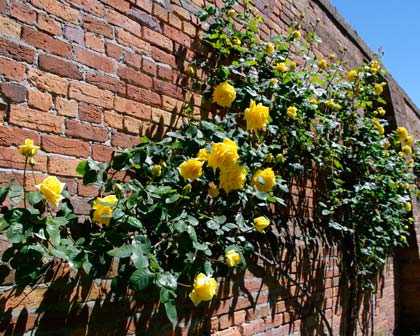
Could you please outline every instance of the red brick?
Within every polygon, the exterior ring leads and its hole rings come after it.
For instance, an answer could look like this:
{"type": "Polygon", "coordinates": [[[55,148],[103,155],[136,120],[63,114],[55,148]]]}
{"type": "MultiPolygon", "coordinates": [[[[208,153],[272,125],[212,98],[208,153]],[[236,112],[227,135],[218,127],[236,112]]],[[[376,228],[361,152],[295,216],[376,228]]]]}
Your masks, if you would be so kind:
{"type": "Polygon", "coordinates": [[[56,74],[62,77],[77,79],[81,79],[82,76],[76,64],[61,59],[50,55],[43,54],[39,56],[39,67],[43,70],[56,74]]]}
{"type": "Polygon", "coordinates": [[[23,61],[29,63],[33,63],[35,58],[35,52],[34,50],[24,46],[21,46],[13,42],[6,39],[0,38],[0,55],[1,55],[12,58],[16,61],[23,61]]]}
{"type": "Polygon", "coordinates": [[[7,4],[6,5],[6,0],[0,0],[0,14],[6,14],[7,4]]]}
{"type": "Polygon", "coordinates": [[[24,22],[28,24],[34,24],[36,20],[36,12],[30,8],[25,4],[23,4],[14,0],[11,5],[10,14],[11,17],[15,18],[20,21],[24,22]]]}
{"type": "Polygon", "coordinates": [[[111,141],[111,145],[117,147],[125,148],[129,148],[135,145],[140,143],[139,137],[137,136],[133,136],[122,133],[117,132],[113,132],[112,134],[111,141]]]}
{"type": "Polygon", "coordinates": [[[9,122],[16,125],[33,129],[40,131],[50,132],[55,133],[61,133],[62,131],[63,118],[61,117],[55,116],[48,113],[26,108],[16,105],[11,105],[10,110],[9,122]]]}
{"type": "Polygon", "coordinates": [[[124,0],[102,0],[103,3],[107,4],[121,12],[126,13],[127,13],[130,7],[130,3],[128,1],[124,0]]]}
{"type": "Polygon", "coordinates": [[[137,37],[141,37],[142,35],[142,27],[141,25],[125,15],[119,13],[113,10],[108,10],[107,13],[108,22],[113,25],[119,27],[124,28],[124,29],[137,37]]]}
{"type": "Polygon", "coordinates": [[[0,90],[3,94],[5,96],[12,101],[18,103],[26,101],[26,88],[22,86],[12,83],[2,83],[0,87],[0,90]]]}
{"type": "Polygon", "coordinates": [[[39,8],[44,10],[49,13],[57,16],[61,18],[65,21],[73,23],[78,23],[78,11],[72,8],[68,5],[62,3],[56,0],[31,0],[32,5],[39,8]]]}
{"type": "Polygon", "coordinates": [[[137,7],[138,7],[149,13],[152,13],[152,2],[151,2],[148,0],[137,0],[136,3],[137,7]]]}
{"type": "Polygon", "coordinates": [[[48,159],[48,172],[50,175],[75,177],[80,175],[76,172],[77,165],[82,161],[74,158],[66,158],[59,156],[50,156],[48,159]]]}
{"type": "Polygon", "coordinates": [[[99,19],[89,15],[87,15],[83,17],[83,23],[82,27],[86,30],[102,35],[106,37],[111,38],[113,37],[113,27],[108,24],[104,22],[99,20],[99,19]]]}
{"type": "Polygon", "coordinates": [[[142,60],[142,56],[134,52],[128,51],[126,51],[125,54],[124,60],[126,64],[131,66],[137,69],[141,69],[142,65],[141,66],[142,60]]]}
{"type": "Polygon", "coordinates": [[[123,52],[123,48],[122,48],[119,46],[110,42],[106,41],[105,46],[107,56],[111,57],[117,60],[120,60],[122,56],[123,52]]]}
{"type": "Polygon", "coordinates": [[[168,10],[157,3],[153,3],[153,15],[159,19],[164,22],[168,22],[168,10]]]}
{"type": "Polygon", "coordinates": [[[159,105],[161,104],[161,99],[160,95],[150,90],[141,88],[135,86],[129,85],[127,85],[127,95],[137,101],[143,102],[148,104],[159,105]]]}
{"type": "Polygon", "coordinates": [[[91,33],[87,32],[86,34],[85,32],[85,46],[90,49],[91,49],[100,53],[104,53],[105,51],[105,45],[103,40],[101,37],[97,36],[93,33],[91,33]]]}
{"type": "Polygon", "coordinates": [[[126,85],[123,81],[107,76],[102,75],[98,73],[93,73],[89,72],[85,74],[86,78],[86,82],[87,82],[96,86],[100,88],[114,92],[116,92],[124,95],[126,92],[126,85]]]}
{"type": "Polygon", "coordinates": [[[107,110],[105,111],[104,112],[104,121],[105,125],[113,128],[122,130],[123,128],[123,118],[122,114],[114,112],[114,111],[107,110]]]}
{"type": "Polygon", "coordinates": [[[151,121],[152,121],[157,124],[174,127],[180,127],[181,125],[182,120],[178,117],[173,112],[169,112],[162,110],[158,108],[152,108],[152,112],[151,121]]]}
{"type": "Polygon", "coordinates": [[[2,35],[6,35],[15,39],[19,39],[20,38],[22,26],[18,23],[6,17],[0,17],[0,30],[2,35]]]}
{"type": "Polygon", "coordinates": [[[159,62],[169,65],[172,68],[177,68],[177,65],[176,61],[175,56],[160,49],[156,47],[152,47],[152,53],[153,59],[154,59],[159,62]]]}
{"type": "Polygon", "coordinates": [[[82,122],[83,121],[100,124],[102,121],[102,110],[96,107],[90,105],[80,104],[79,107],[79,118],[82,122]]]}
{"type": "Polygon", "coordinates": [[[35,69],[29,69],[27,75],[29,83],[43,90],[62,95],[66,95],[67,93],[68,81],[58,76],[51,74],[46,73],[42,71],[35,69]]]}
{"type": "Polygon", "coordinates": [[[109,73],[115,73],[115,65],[113,60],[109,58],[98,55],[87,50],[75,47],[75,56],[76,60],[86,65],[99,70],[109,73]]]}
{"type": "Polygon", "coordinates": [[[16,146],[21,145],[25,143],[25,139],[32,139],[37,146],[40,142],[40,137],[38,133],[34,131],[22,129],[14,127],[9,127],[0,125],[0,145],[5,146],[16,146]]]}
{"type": "Polygon", "coordinates": [[[37,25],[38,23],[38,29],[44,31],[53,35],[61,35],[62,30],[61,28],[61,24],[53,18],[49,16],[39,13],[38,16],[37,25]]]}
{"type": "MultiPolygon", "coordinates": [[[[0,167],[12,169],[23,169],[24,167],[25,158],[19,152],[18,148],[14,148],[0,147],[0,167]]],[[[38,153],[34,158],[36,163],[34,169],[34,170],[38,171],[42,171],[47,172],[47,159],[45,155],[38,153]]]]}
{"type": "Polygon", "coordinates": [[[77,117],[78,113],[78,105],[77,101],[73,100],[68,100],[61,97],[57,97],[55,101],[55,106],[58,113],[60,115],[72,117],[77,117]]]}
{"type": "Polygon", "coordinates": [[[116,36],[117,42],[125,46],[133,48],[133,49],[138,51],[141,53],[150,53],[151,47],[149,43],[145,41],[140,38],[133,35],[127,32],[120,28],[116,28],[116,36]]]}
{"type": "Polygon", "coordinates": [[[151,88],[153,85],[153,81],[151,77],[130,67],[120,65],[118,69],[118,74],[120,78],[125,80],[129,83],[133,84],[147,88],[151,88]]]}
{"type": "Polygon", "coordinates": [[[93,144],[92,147],[92,159],[97,161],[104,162],[108,162],[112,159],[114,151],[114,148],[111,147],[98,144],[93,144]]]}
{"type": "Polygon", "coordinates": [[[123,129],[126,133],[137,134],[135,135],[142,134],[146,128],[147,130],[151,125],[151,124],[142,120],[141,120],[127,116],[124,117],[123,129]]]}
{"type": "Polygon", "coordinates": [[[81,29],[66,25],[64,29],[64,38],[69,41],[72,45],[77,44],[81,46],[84,46],[84,31],[81,29]]]}
{"type": "Polygon", "coordinates": [[[104,7],[99,1],[93,0],[66,0],[77,8],[84,10],[84,11],[95,15],[99,17],[103,17],[104,13],[104,7]]]}
{"type": "Polygon", "coordinates": [[[156,76],[157,68],[156,62],[151,58],[146,56],[143,56],[142,59],[142,70],[147,73],[153,76],[156,76]]]}
{"type": "Polygon", "coordinates": [[[78,189],[77,194],[80,196],[91,197],[95,197],[99,196],[99,191],[97,187],[93,186],[84,186],[82,182],[80,181],[78,184],[78,189]]]}
{"type": "Polygon", "coordinates": [[[182,31],[188,35],[193,38],[195,38],[196,35],[197,37],[198,30],[196,26],[192,24],[188,21],[183,21],[183,24],[182,31]]]}
{"type": "Polygon", "coordinates": [[[175,41],[184,46],[188,48],[192,47],[191,46],[191,38],[187,35],[177,29],[170,26],[166,24],[164,24],[163,34],[169,39],[173,41],[175,41]]]}
{"type": "Polygon", "coordinates": [[[0,75],[2,75],[9,79],[19,81],[23,80],[25,75],[25,65],[6,59],[0,58],[0,75]]]}
{"type": "Polygon", "coordinates": [[[118,111],[135,117],[139,119],[148,120],[150,120],[151,114],[151,107],[137,102],[116,96],[115,99],[115,104],[114,108],[118,111]]]}
{"type": "Polygon", "coordinates": [[[108,131],[104,128],[92,126],[91,125],[72,120],[66,120],[66,135],[71,136],[77,138],[96,141],[101,142],[105,142],[108,138],[108,131]]]}
{"type": "Polygon", "coordinates": [[[85,157],[85,158],[89,156],[90,152],[89,144],[83,141],[79,140],[65,138],[65,137],[49,135],[42,135],[42,143],[41,147],[43,151],[51,153],[62,154],[78,157],[85,157]]]}
{"type": "Polygon", "coordinates": [[[83,84],[78,82],[72,81],[69,88],[69,97],[83,102],[90,103],[101,106],[107,108],[111,108],[113,105],[113,95],[111,92],[102,90],[90,85],[83,84]]]}
{"type": "Polygon", "coordinates": [[[49,93],[45,92],[43,92],[33,89],[29,89],[28,92],[28,105],[35,108],[43,111],[47,111],[52,108],[53,104],[52,97],[49,93]]]}
{"type": "MultiPolygon", "coordinates": [[[[173,48],[173,42],[162,34],[152,30],[146,27],[143,27],[144,37],[144,39],[154,45],[158,46],[163,49],[167,51],[172,52],[173,48]]],[[[178,33],[180,33],[179,30],[178,33]]]]}
{"type": "Polygon", "coordinates": [[[158,64],[157,72],[157,76],[162,79],[166,79],[167,81],[172,82],[173,74],[172,70],[170,66],[166,64],[158,64]]]}
{"type": "Polygon", "coordinates": [[[71,57],[71,46],[61,41],[57,40],[46,34],[42,32],[34,30],[28,27],[24,27],[22,34],[22,40],[31,45],[44,50],[60,56],[67,57],[71,57]]]}
{"type": "Polygon", "coordinates": [[[171,83],[155,78],[153,80],[154,84],[153,86],[155,90],[163,94],[166,94],[175,98],[182,99],[183,99],[183,90],[179,87],[171,83]]]}

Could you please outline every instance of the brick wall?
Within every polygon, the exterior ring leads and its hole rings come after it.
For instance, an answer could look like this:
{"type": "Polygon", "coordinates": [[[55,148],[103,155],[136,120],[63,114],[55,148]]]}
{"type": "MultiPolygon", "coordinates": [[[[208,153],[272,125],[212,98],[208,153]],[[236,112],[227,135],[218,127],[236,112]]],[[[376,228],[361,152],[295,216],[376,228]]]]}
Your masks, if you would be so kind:
{"type": "MultiPolygon", "coordinates": [[[[205,0],[0,0],[0,184],[14,177],[21,183],[23,163],[16,147],[30,137],[42,148],[36,158],[35,175],[27,180],[29,185],[39,182],[48,174],[58,175],[67,185],[76,214],[86,214],[90,208],[86,199],[96,195],[96,189],[83,186],[74,170],[79,161],[88,158],[100,161],[110,160],[113,151],[138,143],[138,134],[161,135],[169,128],[179,126],[184,101],[193,102],[196,113],[200,112],[201,96],[189,91],[189,80],[185,69],[200,49],[198,20],[194,14],[205,0]]],[[[342,300],[346,287],[343,278],[344,267],[337,252],[330,247],[316,251],[280,251],[278,257],[279,263],[289,270],[290,276],[278,267],[267,269],[262,266],[262,260],[255,260],[248,271],[220,281],[218,294],[211,304],[194,308],[185,296],[180,298],[180,320],[174,331],[159,311],[154,293],[140,294],[125,292],[119,295],[111,294],[111,277],[93,282],[72,273],[65,266],[55,265],[39,285],[21,290],[11,287],[11,279],[5,282],[0,299],[0,333],[7,335],[22,335],[31,330],[50,335],[156,335],[202,335],[308,335],[321,334],[330,328],[333,335],[344,333],[346,302],[342,300]]],[[[302,25],[305,30],[319,18],[318,33],[324,42],[315,52],[325,56],[346,47],[350,66],[369,58],[372,52],[336,11],[327,0],[257,0],[253,3],[264,15],[266,24],[261,28],[264,36],[281,32],[303,11],[307,14],[302,25]]],[[[420,240],[413,230],[412,248],[403,250],[400,258],[390,261],[381,278],[375,296],[367,298],[361,313],[359,334],[367,333],[372,329],[380,335],[391,335],[399,324],[399,307],[405,312],[414,305],[420,313],[420,304],[408,300],[413,294],[420,295],[416,280],[399,294],[400,280],[420,273],[416,242],[420,240]]],[[[410,125],[410,132],[418,124],[419,111],[389,75],[390,99],[396,125],[410,125]]],[[[311,193],[309,188],[303,197],[310,211],[311,193]]],[[[416,216],[415,230],[420,233],[420,217],[416,216]]],[[[7,242],[0,239],[2,251],[7,242]]]]}

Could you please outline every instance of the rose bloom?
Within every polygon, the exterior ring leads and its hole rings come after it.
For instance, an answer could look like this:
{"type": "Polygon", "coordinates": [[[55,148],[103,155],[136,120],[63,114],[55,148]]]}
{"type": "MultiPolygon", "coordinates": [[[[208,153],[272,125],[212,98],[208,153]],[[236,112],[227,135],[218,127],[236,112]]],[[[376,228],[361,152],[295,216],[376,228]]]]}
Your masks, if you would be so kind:
{"type": "Polygon", "coordinates": [[[287,108],[287,113],[286,111],[287,116],[291,119],[296,119],[297,115],[297,108],[293,106],[291,106],[287,108]]]}
{"type": "Polygon", "coordinates": [[[221,169],[220,176],[220,182],[219,189],[224,189],[227,194],[235,190],[243,190],[246,179],[246,170],[244,167],[237,165],[233,165],[232,167],[226,168],[221,169]]]}
{"type": "Polygon", "coordinates": [[[380,65],[379,62],[375,61],[372,61],[370,67],[370,69],[369,69],[372,74],[376,74],[380,69],[380,65]]]}
{"type": "Polygon", "coordinates": [[[301,32],[298,30],[294,30],[292,33],[293,37],[296,39],[302,38],[301,37],[301,32]]]}
{"type": "Polygon", "coordinates": [[[275,47],[273,43],[269,42],[271,43],[268,43],[265,49],[267,53],[271,54],[275,51],[275,47]]]}
{"type": "Polygon", "coordinates": [[[357,72],[355,70],[352,70],[348,71],[348,72],[346,76],[349,81],[352,82],[356,79],[357,75],[357,72]]]}
{"type": "Polygon", "coordinates": [[[327,61],[325,59],[321,59],[318,63],[318,67],[321,69],[326,69],[327,67],[327,61]]]}
{"type": "Polygon", "coordinates": [[[401,139],[406,139],[408,136],[408,132],[406,128],[404,127],[398,127],[396,131],[396,133],[400,138],[401,139]]]}
{"type": "Polygon", "coordinates": [[[266,125],[268,121],[269,115],[269,107],[264,106],[260,103],[256,104],[254,100],[251,99],[249,108],[245,109],[244,116],[247,125],[246,127],[246,131],[253,130],[263,129],[266,125]]]}
{"type": "Polygon", "coordinates": [[[223,107],[231,107],[232,102],[236,99],[236,92],[235,88],[226,81],[221,83],[217,86],[216,87],[213,93],[213,99],[212,101],[223,107]]]}
{"type": "Polygon", "coordinates": [[[50,176],[45,179],[44,179],[42,183],[35,186],[44,196],[48,202],[52,204],[57,207],[62,199],[61,193],[64,189],[65,183],[61,183],[55,176],[50,176]]]}
{"type": "Polygon", "coordinates": [[[270,222],[270,220],[263,216],[261,216],[253,219],[255,227],[255,228],[258,232],[263,233],[265,233],[264,229],[269,226],[270,222]]]}
{"type": "Polygon", "coordinates": [[[383,88],[386,84],[385,82],[381,82],[383,83],[375,84],[374,89],[376,94],[378,95],[382,94],[383,90],[383,88]]]}
{"type": "Polygon", "coordinates": [[[102,224],[109,225],[111,218],[113,210],[113,206],[117,203],[118,199],[115,195],[110,195],[103,198],[97,198],[94,202],[92,206],[93,211],[94,209],[93,216],[93,220],[97,222],[102,224]]]}
{"type": "Polygon", "coordinates": [[[270,191],[275,184],[275,175],[272,169],[271,168],[267,168],[263,170],[259,169],[253,176],[251,181],[251,185],[256,186],[259,191],[268,192],[270,191]],[[264,183],[259,182],[261,177],[263,179],[264,183]]]}
{"type": "Polygon", "coordinates": [[[402,139],[401,138],[401,142],[404,146],[405,145],[411,146],[412,145],[414,140],[413,136],[407,136],[406,138],[402,139]]]}
{"type": "Polygon", "coordinates": [[[382,107],[379,107],[375,112],[381,116],[384,116],[386,114],[386,110],[382,107]]]}
{"type": "Polygon", "coordinates": [[[222,169],[231,167],[231,166],[235,165],[239,157],[238,152],[238,148],[237,144],[233,141],[227,138],[221,143],[213,143],[210,154],[208,156],[208,166],[213,168],[214,170],[218,168],[222,169]]]}
{"type": "Polygon", "coordinates": [[[285,63],[284,62],[280,62],[282,63],[278,63],[274,68],[276,68],[274,69],[281,72],[285,72],[287,71],[287,67],[285,63]]]}
{"type": "Polygon", "coordinates": [[[206,149],[203,148],[202,150],[201,148],[197,154],[197,159],[204,161],[207,161],[209,156],[209,154],[206,150],[206,149]]]}
{"type": "Polygon", "coordinates": [[[202,175],[202,167],[204,163],[203,161],[194,158],[183,162],[178,168],[179,174],[183,177],[185,181],[188,179],[194,180],[202,175]]]}
{"type": "Polygon", "coordinates": [[[406,212],[410,212],[412,210],[412,206],[410,202],[406,202],[405,204],[405,208],[406,212]]]}
{"type": "Polygon", "coordinates": [[[407,155],[411,154],[412,152],[411,147],[408,145],[404,145],[401,150],[407,155]]]}
{"type": "Polygon", "coordinates": [[[194,282],[194,289],[190,292],[189,297],[196,307],[201,301],[208,301],[212,299],[216,292],[217,287],[217,283],[215,279],[207,276],[202,273],[196,275],[194,282]]]}
{"type": "Polygon", "coordinates": [[[218,197],[219,193],[219,189],[218,188],[214,183],[210,183],[209,186],[208,191],[208,195],[212,197],[213,198],[214,198],[218,197]]]}
{"type": "Polygon", "coordinates": [[[226,263],[229,267],[233,267],[237,266],[240,262],[241,258],[239,254],[234,250],[230,250],[225,253],[225,259],[226,263]]]}
{"type": "Polygon", "coordinates": [[[29,139],[25,139],[25,144],[19,146],[19,150],[20,154],[21,154],[27,158],[32,157],[38,152],[39,148],[38,146],[34,146],[33,144],[33,140],[29,139]]]}

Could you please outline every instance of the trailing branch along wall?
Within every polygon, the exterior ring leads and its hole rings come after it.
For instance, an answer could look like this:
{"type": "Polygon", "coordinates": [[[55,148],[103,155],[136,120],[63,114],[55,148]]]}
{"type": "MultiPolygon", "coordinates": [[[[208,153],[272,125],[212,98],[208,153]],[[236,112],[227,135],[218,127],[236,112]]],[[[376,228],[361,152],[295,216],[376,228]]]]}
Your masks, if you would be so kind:
{"type": "MultiPolygon", "coordinates": [[[[207,117],[217,112],[216,104],[202,103],[200,90],[194,85],[195,80],[206,81],[208,73],[192,62],[205,59],[211,50],[202,41],[202,25],[196,13],[207,3],[200,1],[78,1],[34,0],[26,2],[0,0],[0,69],[2,98],[0,120],[0,181],[2,185],[14,178],[22,185],[25,161],[18,150],[28,137],[39,147],[34,172],[24,179],[28,190],[51,174],[66,184],[72,210],[81,217],[92,211],[88,200],[98,196],[98,188],[84,185],[76,170],[85,177],[89,169],[80,164],[85,158],[107,163],[113,154],[140,142],[139,136],[161,137],[169,130],[177,130],[188,117],[207,117]]],[[[308,247],[291,240],[272,252],[275,262],[264,254],[253,254],[248,257],[246,270],[237,270],[217,279],[219,284],[213,301],[195,307],[188,299],[189,289],[181,290],[177,302],[177,322],[173,326],[164,314],[162,294],[154,291],[135,293],[127,289],[118,290],[114,279],[117,272],[116,262],[99,281],[75,272],[66,264],[51,263],[28,288],[13,287],[13,275],[5,276],[0,305],[2,310],[0,331],[5,334],[21,335],[32,330],[37,334],[140,334],[180,334],[251,335],[255,334],[300,335],[329,333],[335,335],[348,333],[353,303],[346,280],[349,275],[341,250],[327,241],[308,247]]],[[[327,1],[256,1],[250,6],[256,14],[262,14],[261,40],[283,32],[300,21],[299,31],[316,33],[324,42],[313,46],[311,58],[333,60],[332,52],[338,56],[344,48],[349,69],[372,58],[371,52],[327,1]]],[[[403,247],[400,254],[404,263],[399,264],[399,258],[390,259],[376,284],[377,292],[362,298],[358,325],[351,326],[361,333],[374,332],[390,334],[398,328],[418,328],[406,307],[414,315],[420,308],[413,305],[412,298],[417,297],[415,275],[418,271],[417,232],[419,223],[414,202],[414,226],[408,228],[410,247],[403,247]]],[[[301,226],[294,224],[298,219],[310,223],[314,220],[315,203],[323,185],[316,176],[309,175],[286,182],[291,194],[288,205],[277,211],[277,215],[291,220],[283,226],[288,238],[302,236],[301,226]]],[[[418,135],[418,110],[388,75],[384,94],[390,131],[404,125],[411,134],[418,135]]],[[[200,138],[195,130],[187,132],[186,144],[200,138]]],[[[180,173],[186,180],[198,177],[180,168],[180,173]]],[[[276,245],[260,237],[256,241],[263,247],[276,245]]],[[[232,102],[212,97],[221,106],[230,107],[232,102]]],[[[287,111],[290,120],[294,120],[298,111],[291,109],[287,111]]],[[[9,246],[5,236],[1,242],[2,252],[9,246]]],[[[265,183],[257,178],[253,184],[264,189],[265,183]]],[[[223,191],[241,189],[226,183],[223,191]]],[[[163,155],[151,147],[146,150],[151,155],[163,155]]],[[[232,41],[240,53],[241,42],[232,41]]],[[[80,236],[88,228],[79,225],[80,236]]],[[[181,135],[172,133],[173,139],[181,139],[181,135]]],[[[228,261],[236,265],[235,254],[228,261]]],[[[243,8],[235,7],[235,12],[243,12],[243,8]]],[[[246,128],[262,128],[255,124],[246,128]]],[[[207,124],[207,132],[214,130],[207,124]]]]}

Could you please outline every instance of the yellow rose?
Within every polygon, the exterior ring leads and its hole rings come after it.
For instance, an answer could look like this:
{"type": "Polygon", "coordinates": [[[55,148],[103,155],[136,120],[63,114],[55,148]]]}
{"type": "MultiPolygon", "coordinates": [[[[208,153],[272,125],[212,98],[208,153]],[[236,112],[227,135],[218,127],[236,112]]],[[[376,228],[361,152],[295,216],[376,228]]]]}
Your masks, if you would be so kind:
{"type": "Polygon", "coordinates": [[[388,141],[386,142],[385,143],[383,147],[385,148],[383,149],[389,149],[391,147],[391,143],[388,141]]]}
{"type": "Polygon", "coordinates": [[[285,63],[283,62],[279,63],[273,68],[276,70],[281,72],[285,72],[287,71],[287,67],[285,63]]]}
{"type": "Polygon", "coordinates": [[[382,94],[383,90],[383,88],[386,84],[385,82],[381,82],[383,83],[375,84],[374,89],[376,94],[378,95],[382,94]]]}
{"type": "Polygon", "coordinates": [[[160,177],[162,173],[162,169],[161,165],[155,164],[152,168],[152,175],[156,177],[160,177]]]}
{"type": "Polygon", "coordinates": [[[179,174],[183,177],[185,181],[188,179],[194,180],[202,175],[202,167],[204,163],[204,162],[198,159],[193,158],[183,162],[178,168],[179,174]]]}
{"type": "Polygon", "coordinates": [[[352,70],[348,71],[348,72],[346,76],[349,81],[352,82],[356,79],[357,75],[357,72],[355,70],[352,70]]]}
{"type": "Polygon", "coordinates": [[[407,145],[404,145],[402,148],[402,152],[403,152],[407,155],[411,154],[412,152],[411,147],[407,145]]]}
{"type": "Polygon", "coordinates": [[[244,167],[237,165],[233,165],[232,167],[226,168],[221,169],[220,176],[220,183],[219,188],[224,190],[227,194],[235,190],[239,190],[243,189],[246,179],[246,170],[244,167]]]}
{"type": "Polygon", "coordinates": [[[103,198],[99,198],[95,199],[94,204],[93,202],[92,209],[94,210],[92,219],[97,222],[102,224],[109,225],[112,215],[114,205],[116,204],[118,200],[116,196],[114,195],[110,195],[103,198]]]}
{"type": "Polygon", "coordinates": [[[321,69],[326,69],[327,67],[327,61],[325,59],[321,59],[318,63],[318,67],[321,69]]]}
{"type": "Polygon", "coordinates": [[[380,65],[379,62],[375,61],[372,61],[370,65],[370,68],[369,69],[372,74],[376,74],[380,69],[380,65]]]}
{"type": "Polygon", "coordinates": [[[310,103],[316,105],[318,104],[318,100],[316,99],[312,99],[311,98],[310,103]]]}
{"type": "Polygon", "coordinates": [[[380,115],[380,116],[384,116],[386,114],[386,110],[382,107],[379,107],[376,111],[376,113],[380,115]]]}
{"type": "Polygon", "coordinates": [[[259,191],[268,192],[270,191],[275,184],[275,175],[272,169],[270,168],[265,168],[267,169],[257,171],[252,178],[251,183],[252,186],[256,186],[259,191]]]}
{"type": "Polygon", "coordinates": [[[235,88],[226,81],[221,83],[220,83],[215,89],[213,93],[213,99],[212,101],[223,107],[231,107],[232,102],[236,99],[236,92],[235,88]]]}
{"type": "Polygon", "coordinates": [[[213,198],[214,198],[218,197],[219,193],[219,190],[216,185],[212,184],[210,184],[208,190],[208,194],[213,198]]]}
{"type": "Polygon", "coordinates": [[[291,106],[287,108],[287,113],[286,113],[289,118],[292,119],[296,119],[297,115],[297,108],[293,106],[291,106]]]}
{"type": "Polygon", "coordinates": [[[406,128],[404,127],[398,127],[396,131],[396,133],[400,138],[401,139],[406,139],[408,136],[408,132],[406,128]]]}
{"type": "Polygon", "coordinates": [[[411,202],[406,202],[405,204],[405,208],[406,212],[410,212],[412,209],[412,207],[411,202]]]}
{"type": "Polygon", "coordinates": [[[406,138],[402,139],[401,138],[401,142],[404,146],[405,145],[411,146],[413,144],[414,138],[411,136],[407,136],[406,138]]]}
{"type": "Polygon", "coordinates": [[[25,139],[25,144],[19,146],[19,150],[20,154],[21,154],[27,158],[32,157],[38,153],[39,147],[33,145],[33,140],[29,139],[25,139]]]}
{"type": "Polygon", "coordinates": [[[202,150],[201,148],[197,154],[197,157],[199,160],[206,161],[208,160],[209,154],[206,150],[206,149],[203,148],[202,150]]]}
{"type": "Polygon", "coordinates": [[[215,279],[207,276],[202,273],[196,275],[194,282],[194,289],[190,292],[189,296],[194,305],[196,306],[202,301],[208,301],[212,299],[216,292],[217,287],[217,283],[215,279]]]}
{"type": "Polygon", "coordinates": [[[241,44],[241,40],[238,38],[233,38],[232,42],[233,42],[234,45],[240,46],[241,44]]]}
{"type": "Polygon", "coordinates": [[[57,207],[62,199],[61,193],[64,189],[65,183],[61,183],[55,176],[50,176],[45,179],[44,179],[42,183],[35,186],[44,196],[48,202],[52,204],[57,207]]]}
{"type": "Polygon", "coordinates": [[[275,51],[275,47],[273,43],[271,43],[271,42],[267,44],[265,49],[267,53],[271,54],[275,51]]]}
{"type": "Polygon", "coordinates": [[[238,265],[241,259],[240,255],[234,250],[230,250],[225,253],[225,258],[226,264],[230,267],[234,267],[238,265]]]}
{"type": "Polygon", "coordinates": [[[244,116],[247,125],[246,128],[247,131],[254,130],[263,129],[266,125],[268,121],[269,115],[269,107],[264,106],[260,103],[256,104],[254,100],[251,99],[249,108],[245,109],[244,116]]]}
{"type": "Polygon", "coordinates": [[[236,164],[236,163],[239,158],[238,151],[238,147],[235,142],[226,138],[222,143],[213,143],[210,154],[208,156],[208,166],[213,168],[214,170],[218,168],[222,169],[224,168],[228,168],[236,164]]]}
{"type": "Polygon", "coordinates": [[[384,127],[381,125],[377,125],[376,127],[380,135],[384,135],[385,131],[384,127]]]}
{"type": "Polygon", "coordinates": [[[298,30],[294,30],[292,33],[293,37],[296,39],[300,39],[301,37],[301,32],[298,30]]]}
{"type": "Polygon", "coordinates": [[[270,220],[263,216],[261,216],[253,219],[255,227],[255,228],[258,232],[263,233],[265,233],[264,229],[269,226],[270,222],[270,220]]]}

